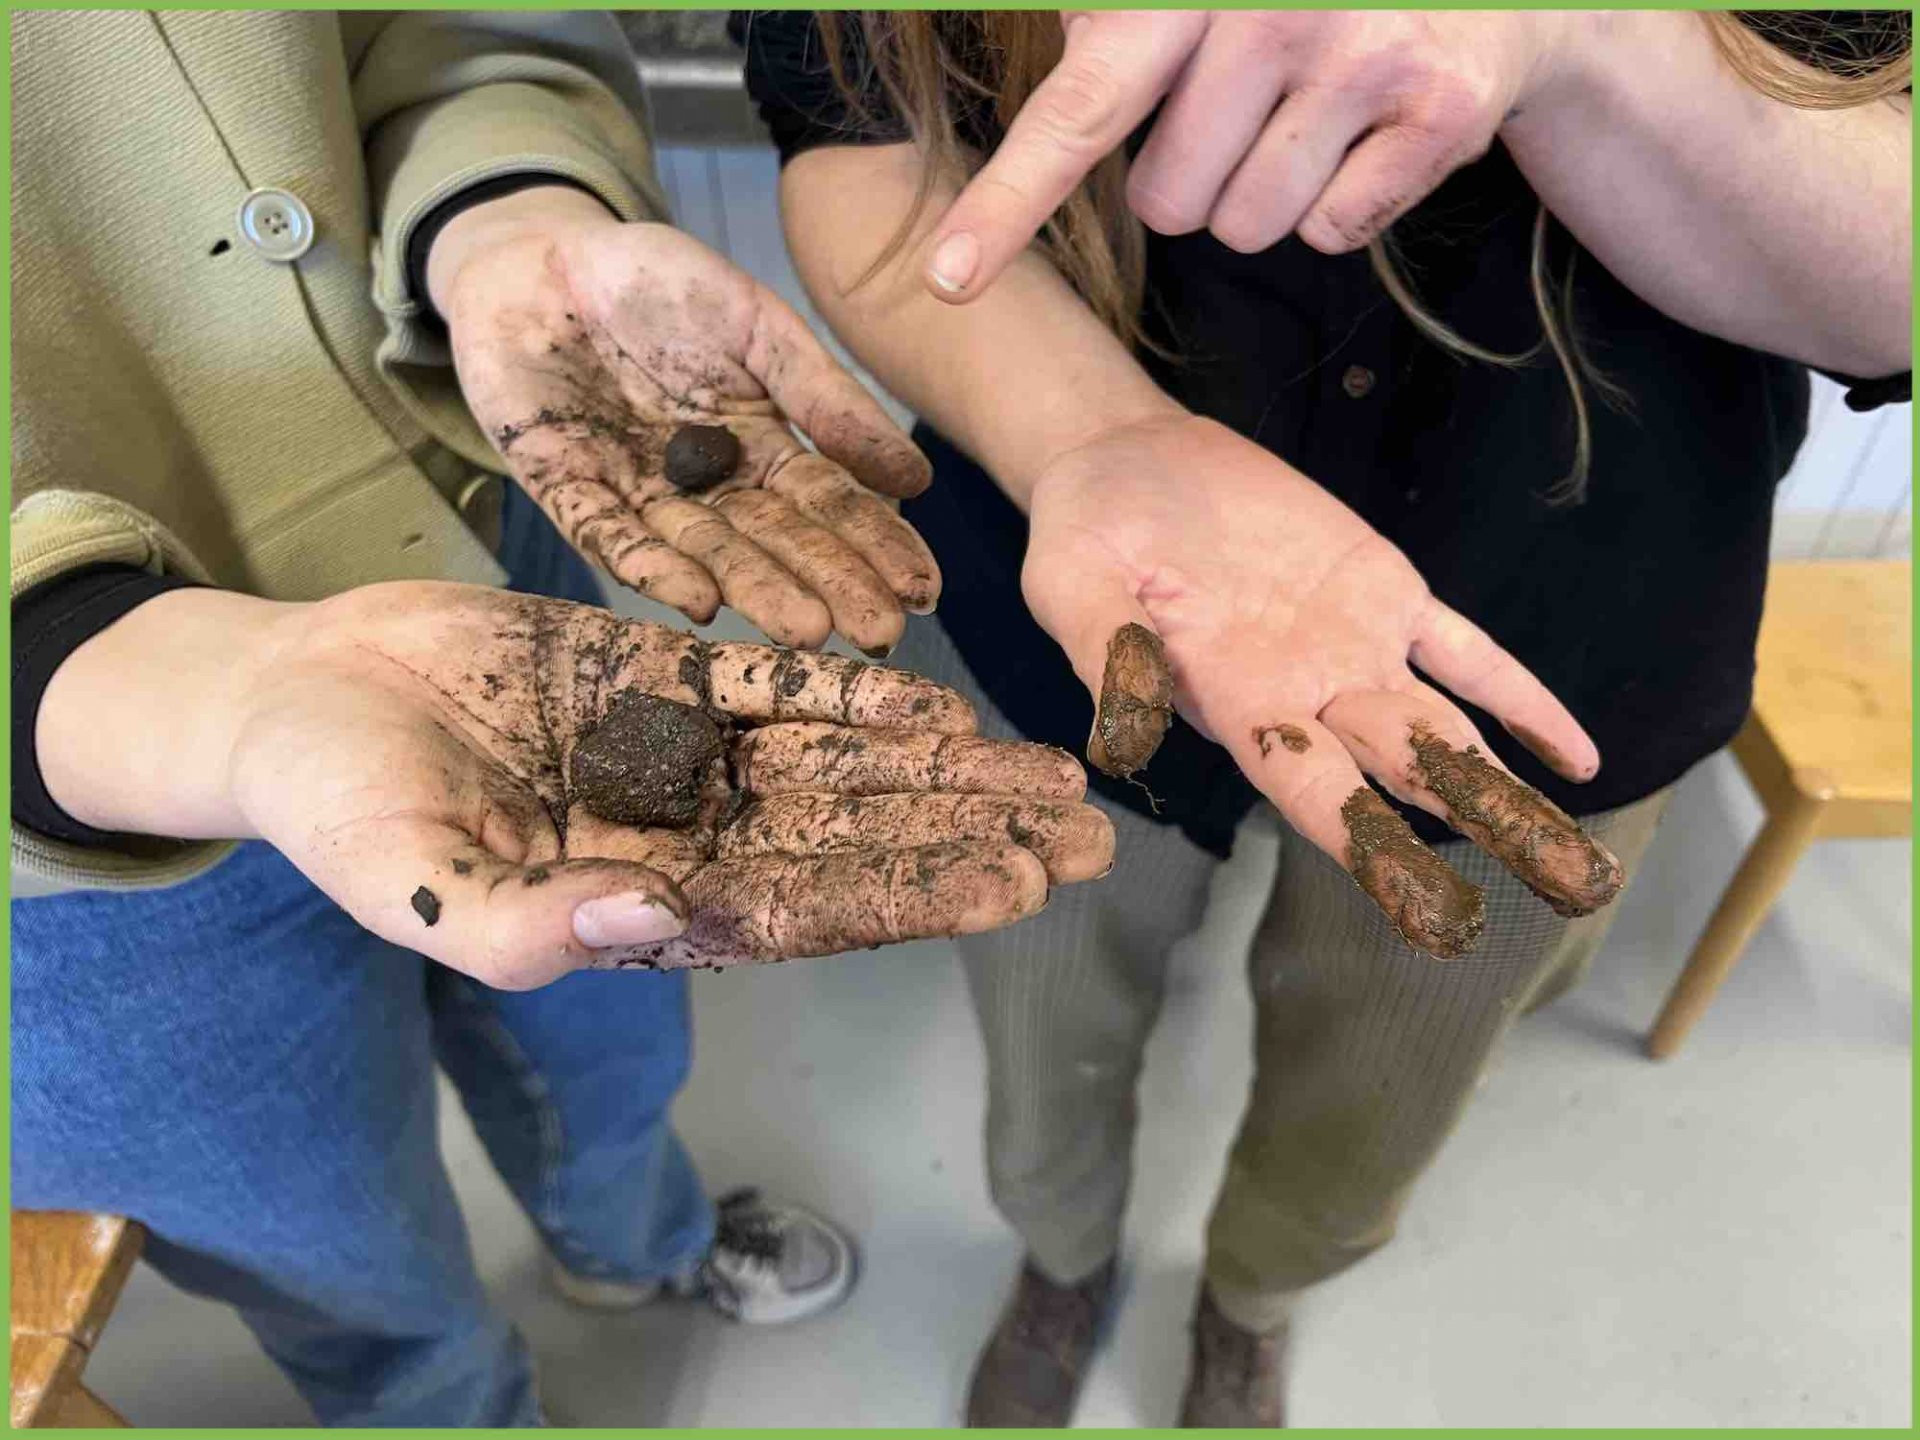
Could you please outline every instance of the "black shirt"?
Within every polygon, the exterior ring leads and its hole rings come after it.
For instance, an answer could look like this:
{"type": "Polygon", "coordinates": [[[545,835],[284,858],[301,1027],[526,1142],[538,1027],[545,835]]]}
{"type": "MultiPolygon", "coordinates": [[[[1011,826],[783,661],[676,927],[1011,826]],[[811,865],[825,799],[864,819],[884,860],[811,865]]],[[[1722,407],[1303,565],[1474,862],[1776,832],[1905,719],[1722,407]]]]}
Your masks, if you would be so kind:
{"type": "MultiPolygon", "coordinates": [[[[1329,259],[1292,238],[1258,255],[1238,255],[1204,234],[1148,238],[1146,326],[1178,359],[1142,358],[1158,382],[1185,406],[1230,426],[1313,477],[1401,548],[1441,600],[1480,624],[1565,702],[1603,752],[1601,775],[1585,786],[1560,781],[1475,707],[1462,707],[1506,764],[1577,816],[1645,798],[1729,741],[1748,711],[1775,490],[1805,436],[1810,385],[1803,366],[1692,331],[1638,299],[1554,226],[1547,251],[1557,278],[1573,263],[1572,321],[1596,364],[1631,397],[1630,411],[1608,409],[1590,389],[1594,455],[1584,501],[1555,504],[1548,494],[1571,465],[1575,419],[1566,379],[1550,358],[1515,370],[1459,360],[1419,334],[1378,282],[1364,253],[1329,259]]],[[[983,690],[1028,737],[1081,750],[1091,721],[1091,699],[1019,598],[1026,521],[979,467],[923,425],[917,434],[935,464],[935,484],[904,510],[957,581],[944,592],[938,615],[983,690]]],[[[1527,350],[1542,336],[1528,280],[1537,198],[1502,148],[1452,176],[1393,231],[1404,266],[1429,308],[1471,341],[1505,353],[1527,350]]],[[[736,13],[733,32],[746,43],[748,85],[785,160],[815,145],[898,142],[904,132],[876,93],[857,120],[839,98],[807,12],[736,13]]],[[[1222,749],[1177,724],[1144,776],[1161,799],[1160,814],[1219,855],[1257,795],[1222,749]]],[[[1142,790],[1094,777],[1103,792],[1144,814],[1152,810],[1142,790]]],[[[978,110],[961,122],[984,150],[997,140],[978,110]]],[[[1407,811],[1426,839],[1452,838],[1442,823],[1407,811]]],[[[1906,398],[1899,386],[1855,395],[1871,402],[1906,398]]]]}

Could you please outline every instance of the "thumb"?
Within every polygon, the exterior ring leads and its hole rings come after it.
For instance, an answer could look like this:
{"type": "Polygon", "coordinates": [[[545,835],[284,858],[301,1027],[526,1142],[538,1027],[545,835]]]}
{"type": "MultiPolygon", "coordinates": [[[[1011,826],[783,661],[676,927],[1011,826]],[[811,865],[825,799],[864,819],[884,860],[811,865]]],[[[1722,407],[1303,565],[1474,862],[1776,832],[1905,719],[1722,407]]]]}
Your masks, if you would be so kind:
{"type": "Polygon", "coordinates": [[[1021,107],[994,153],[936,224],[927,247],[927,287],[939,298],[959,305],[979,295],[1018,256],[1091,170],[1121,146],[1170,88],[1210,22],[1205,12],[1068,13],[1062,58],[1021,107]]]}
{"type": "Polygon", "coordinates": [[[684,930],[689,908],[678,888],[656,870],[623,860],[583,859],[522,865],[500,858],[454,825],[422,817],[382,820],[334,851],[312,879],[368,930],[502,990],[535,989],[579,968],[611,963],[634,948],[676,937],[684,930]],[[334,860],[341,851],[360,854],[368,863],[334,860]]]}
{"type": "Polygon", "coordinates": [[[1161,745],[1174,713],[1174,680],[1163,644],[1144,608],[1118,572],[1103,569],[1090,574],[1085,565],[1033,564],[1031,552],[1022,587],[1035,618],[1061,646],[1094,700],[1094,719],[1086,750],[1089,762],[1108,775],[1126,779],[1146,766],[1161,745]]]}

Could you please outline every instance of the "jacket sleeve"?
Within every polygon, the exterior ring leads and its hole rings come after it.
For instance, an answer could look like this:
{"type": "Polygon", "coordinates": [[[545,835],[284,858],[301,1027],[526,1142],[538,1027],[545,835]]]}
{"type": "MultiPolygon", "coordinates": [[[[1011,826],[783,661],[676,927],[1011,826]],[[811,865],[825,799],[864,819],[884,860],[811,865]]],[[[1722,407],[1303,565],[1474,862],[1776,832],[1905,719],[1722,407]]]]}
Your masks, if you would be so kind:
{"type": "MultiPolygon", "coordinates": [[[[128,504],[97,491],[50,489],[31,493],[12,508],[10,532],[10,604],[53,578],[91,566],[116,565],[204,583],[210,578],[204,566],[164,526],[128,504]]],[[[10,824],[11,891],[19,899],[76,889],[150,889],[179,883],[211,868],[235,847],[228,841],[186,841],[149,837],[117,837],[111,846],[81,845],[40,833],[15,821],[10,824]]],[[[17,632],[12,636],[14,680],[19,681],[27,638],[17,632]]]]}
{"type": "Polygon", "coordinates": [[[454,379],[445,331],[408,277],[409,238],[440,205],[474,185],[516,175],[551,174],[590,190],[624,220],[665,221],[669,210],[656,173],[636,64],[618,24],[608,12],[445,12],[342,12],[340,19],[350,72],[355,113],[365,148],[374,229],[374,298],[387,324],[378,359],[382,373],[433,433],[475,463],[498,471],[501,462],[467,412],[454,379]]]}

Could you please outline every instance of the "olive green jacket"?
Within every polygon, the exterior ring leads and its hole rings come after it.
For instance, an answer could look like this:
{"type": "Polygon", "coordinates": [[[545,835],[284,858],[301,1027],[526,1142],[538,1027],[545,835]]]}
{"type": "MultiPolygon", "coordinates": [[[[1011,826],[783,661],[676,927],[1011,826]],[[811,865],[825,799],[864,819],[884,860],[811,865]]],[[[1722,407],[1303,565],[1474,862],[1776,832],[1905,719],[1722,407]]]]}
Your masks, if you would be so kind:
{"type": "MultiPolygon", "coordinates": [[[[110,561],[178,572],[274,599],[305,601],[378,580],[427,577],[496,584],[504,578],[490,546],[499,461],[462,404],[441,331],[409,288],[405,259],[408,234],[443,199],[489,176],[543,171],[583,182],[626,219],[664,219],[632,56],[606,13],[16,12],[12,18],[12,596],[74,567],[110,561]],[[268,186],[292,193],[313,217],[314,245],[295,262],[270,259],[237,222],[245,196],[268,186]]],[[[15,888],[138,888],[175,883],[212,865],[228,847],[205,843],[83,851],[13,828],[15,888]]]]}

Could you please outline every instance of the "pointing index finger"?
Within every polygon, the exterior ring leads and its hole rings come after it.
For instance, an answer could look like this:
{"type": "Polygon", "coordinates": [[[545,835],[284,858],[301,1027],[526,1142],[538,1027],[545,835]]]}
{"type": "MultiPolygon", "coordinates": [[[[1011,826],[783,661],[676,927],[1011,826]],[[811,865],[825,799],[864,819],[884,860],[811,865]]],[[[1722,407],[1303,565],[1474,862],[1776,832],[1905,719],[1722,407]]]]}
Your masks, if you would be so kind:
{"type": "Polygon", "coordinates": [[[951,303],[965,303],[983,291],[1030,243],[1056,209],[1104,157],[1117,149],[1167,92],[1210,22],[1204,12],[1107,12],[1064,15],[1065,43],[1061,60],[1024,103],[998,147],[937,224],[928,246],[927,285],[933,294],[951,303]]]}

